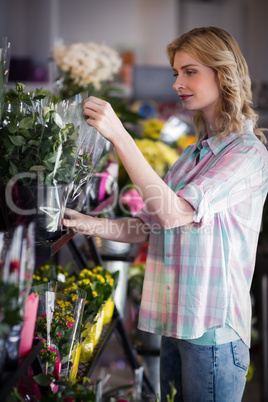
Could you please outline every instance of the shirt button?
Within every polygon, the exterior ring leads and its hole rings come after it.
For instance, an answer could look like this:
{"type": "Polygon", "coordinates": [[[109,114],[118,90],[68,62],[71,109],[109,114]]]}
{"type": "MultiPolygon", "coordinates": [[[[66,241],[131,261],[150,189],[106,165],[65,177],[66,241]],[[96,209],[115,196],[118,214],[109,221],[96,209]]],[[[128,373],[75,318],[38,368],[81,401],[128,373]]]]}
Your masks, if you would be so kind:
{"type": "Polygon", "coordinates": [[[166,289],[169,290],[170,290],[170,286],[166,286],[166,289]]]}
{"type": "Polygon", "coordinates": [[[171,255],[172,254],[168,253],[167,252],[166,257],[171,257],[171,255]]]}

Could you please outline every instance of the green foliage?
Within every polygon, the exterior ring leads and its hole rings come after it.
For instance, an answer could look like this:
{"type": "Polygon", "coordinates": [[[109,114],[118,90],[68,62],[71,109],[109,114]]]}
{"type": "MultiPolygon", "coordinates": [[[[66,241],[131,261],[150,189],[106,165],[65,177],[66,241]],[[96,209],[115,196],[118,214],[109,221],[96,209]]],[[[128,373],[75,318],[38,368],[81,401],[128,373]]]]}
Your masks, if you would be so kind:
{"type": "Polygon", "coordinates": [[[0,315],[1,319],[0,328],[0,338],[5,337],[9,332],[11,327],[21,322],[22,320],[22,316],[21,307],[18,301],[19,299],[19,289],[18,285],[0,282],[0,315]]]}
{"type": "Polygon", "coordinates": [[[15,175],[19,173],[35,173],[32,177],[39,173],[39,177],[44,179],[45,184],[50,185],[54,183],[63,184],[71,182],[73,177],[74,161],[77,149],[76,145],[76,141],[78,137],[78,128],[75,129],[72,123],[64,123],[59,115],[55,110],[55,99],[52,98],[48,106],[42,107],[42,101],[47,97],[48,92],[38,88],[35,93],[24,93],[24,84],[16,83],[16,91],[10,90],[5,97],[5,102],[6,108],[3,112],[0,134],[1,138],[0,145],[1,160],[0,161],[0,175],[5,183],[15,175]]]}
{"type": "MultiPolygon", "coordinates": [[[[53,402],[57,401],[61,402],[69,398],[74,402],[95,402],[96,400],[94,391],[91,389],[92,385],[89,379],[85,377],[83,380],[77,379],[71,383],[66,376],[60,375],[58,380],[55,379],[52,374],[46,374],[42,373],[33,377],[33,381],[37,384],[42,387],[48,387],[47,391],[46,393],[41,394],[41,397],[30,393],[30,400],[32,401],[47,402],[51,401],[53,402]],[[53,392],[48,386],[52,383],[59,386],[58,392],[53,392]]],[[[12,394],[8,398],[6,402],[24,401],[25,399],[21,396],[18,388],[14,388],[12,394]]],[[[26,396],[29,398],[29,395],[26,396]]]]}
{"type": "Polygon", "coordinates": [[[167,395],[167,402],[174,402],[175,398],[174,400],[176,393],[177,395],[177,391],[174,385],[174,384],[173,380],[170,384],[171,390],[171,394],[169,395],[167,395]]]}

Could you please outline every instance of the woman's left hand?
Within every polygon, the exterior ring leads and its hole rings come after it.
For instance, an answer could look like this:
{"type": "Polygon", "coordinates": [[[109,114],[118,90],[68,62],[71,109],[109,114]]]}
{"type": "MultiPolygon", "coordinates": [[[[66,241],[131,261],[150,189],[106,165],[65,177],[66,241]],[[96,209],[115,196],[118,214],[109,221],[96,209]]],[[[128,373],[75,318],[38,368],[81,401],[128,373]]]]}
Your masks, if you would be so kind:
{"type": "Polygon", "coordinates": [[[98,98],[91,96],[85,101],[83,109],[83,114],[86,119],[87,123],[97,129],[106,139],[110,141],[115,145],[115,143],[126,131],[123,125],[110,104],[110,103],[98,98]]]}

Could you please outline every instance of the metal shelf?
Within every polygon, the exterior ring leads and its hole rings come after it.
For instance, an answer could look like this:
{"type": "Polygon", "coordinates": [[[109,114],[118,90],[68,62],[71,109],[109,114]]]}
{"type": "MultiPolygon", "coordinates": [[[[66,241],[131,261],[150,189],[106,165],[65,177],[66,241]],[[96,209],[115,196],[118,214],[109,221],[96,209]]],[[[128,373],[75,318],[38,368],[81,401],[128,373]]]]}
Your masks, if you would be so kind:
{"type": "MultiPolygon", "coordinates": [[[[133,371],[141,366],[137,358],[136,353],[129,340],[124,327],[121,319],[116,309],[112,321],[108,324],[104,326],[98,343],[94,349],[91,359],[88,362],[79,364],[78,375],[80,377],[87,377],[89,378],[92,374],[100,358],[111,335],[114,333],[116,336],[125,353],[131,367],[133,371]]],[[[145,394],[155,394],[154,389],[149,379],[145,372],[143,375],[143,390],[145,394]]]]}

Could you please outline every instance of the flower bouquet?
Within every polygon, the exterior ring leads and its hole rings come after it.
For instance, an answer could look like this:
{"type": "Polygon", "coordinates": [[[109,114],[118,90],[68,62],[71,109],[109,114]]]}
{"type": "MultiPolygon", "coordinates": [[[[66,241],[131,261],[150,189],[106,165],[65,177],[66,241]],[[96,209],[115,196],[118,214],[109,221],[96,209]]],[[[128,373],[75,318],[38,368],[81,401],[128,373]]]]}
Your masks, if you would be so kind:
{"type": "MultiPolygon", "coordinates": [[[[89,269],[85,269],[78,273],[73,271],[72,275],[68,273],[69,267],[63,268],[50,261],[46,261],[41,267],[37,268],[33,277],[33,289],[38,291],[40,296],[40,289],[48,291],[50,285],[57,293],[59,289],[64,289],[64,295],[76,294],[82,290],[85,291],[85,305],[82,323],[82,334],[80,356],[80,362],[85,362],[89,360],[92,355],[94,347],[97,345],[101,334],[103,325],[107,325],[111,321],[114,310],[114,305],[113,296],[118,282],[119,272],[111,273],[99,266],[89,269]],[[56,282],[58,287],[51,285],[53,279],[63,283],[56,282]]],[[[46,323],[46,317],[40,317],[42,326],[46,323]]]]}
{"type": "MultiPolygon", "coordinates": [[[[75,378],[78,368],[80,349],[80,333],[86,296],[86,292],[81,289],[71,289],[58,282],[49,282],[49,283],[33,287],[34,292],[39,294],[39,303],[35,331],[35,336],[46,341],[47,348],[53,348],[58,357],[57,364],[54,368],[57,372],[62,374],[70,379],[75,378]]],[[[45,371],[48,372],[47,366],[45,371]]]]}
{"type": "Polygon", "coordinates": [[[79,274],[78,279],[73,285],[86,290],[87,296],[85,304],[84,319],[84,329],[82,333],[83,339],[81,347],[81,351],[80,362],[87,362],[91,357],[94,349],[100,338],[103,326],[109,323],[113,316],[114,306],[113,295],[117,284],[119,272],[111,273],[99,266],[97,266],[91,270],[87,269],[82,270],[79,274]]]}
{"type": "Polygon", "coordinates": [[[105,145],[105,140],[101,135],[86,124],[82,115],[82,103],[86,95],[81,94],[58,103],[46,91],[37,90],[33,93],[24,93],[24,85],[16,84],[16,91],[11,90],[5,97],[6,102],[0,132],[1,139],[0,146],[2,157],[0,164],[2,206],[7,206],[3,212],[9,230],[20,224],[27,224],[33,220],[36,224],[36,240],[49,240],[58,237],[62,231],[61,221],[64,213],[66,203],[74,185],[74,180],[80,173],[83,165],[83,176],[89,180],[105,145]]]}

